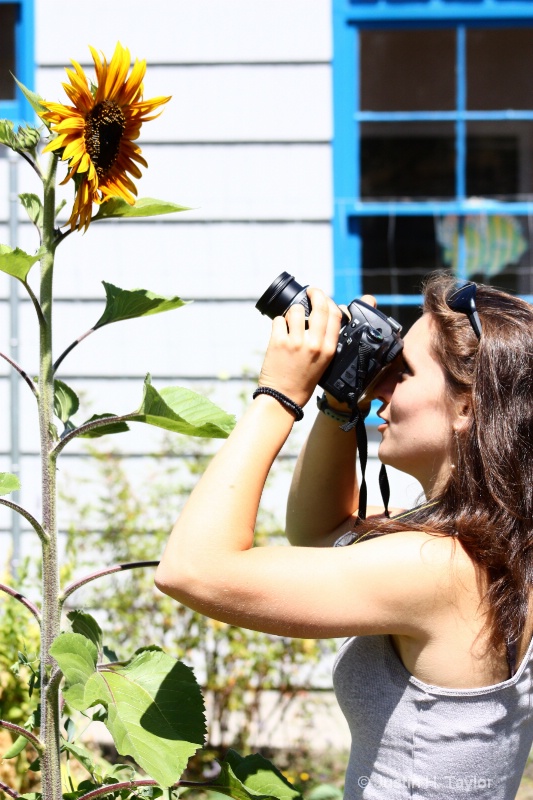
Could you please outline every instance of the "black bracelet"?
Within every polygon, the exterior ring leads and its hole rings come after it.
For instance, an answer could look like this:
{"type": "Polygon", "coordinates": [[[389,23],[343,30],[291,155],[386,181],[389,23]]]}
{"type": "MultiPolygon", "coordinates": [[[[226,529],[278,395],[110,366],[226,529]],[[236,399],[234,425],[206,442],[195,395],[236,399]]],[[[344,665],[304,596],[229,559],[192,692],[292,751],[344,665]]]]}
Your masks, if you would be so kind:
{"type": "Polygon", "coordinates": [[[274,398],[279,402],[288,410],[294,414],[296,421],[300,421],[304,415],[303,409],[295,402],[280,392],[269,387],[258,387],[253,394],[253,400],[260,394],[266,394],[274,398]]]}

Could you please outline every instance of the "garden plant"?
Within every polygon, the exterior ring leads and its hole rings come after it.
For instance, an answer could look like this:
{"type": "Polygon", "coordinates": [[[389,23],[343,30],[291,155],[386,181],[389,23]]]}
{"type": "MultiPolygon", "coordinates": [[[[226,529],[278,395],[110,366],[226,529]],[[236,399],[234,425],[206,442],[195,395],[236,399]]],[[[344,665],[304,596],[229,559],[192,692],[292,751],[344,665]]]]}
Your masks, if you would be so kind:
{"type": "MultiPolygon", "coordinates": [[[[42,554],[42,594],[37,603],[6,582],[0,585],[6,601],[21,604],[20,614],[31,613],[40,629],[40,658],[19,651],[20,668],[28,678],[28,695],[39,699],[28,719],[0,719],[0,727],[11,732],[14,743],[2,755],[4,760],[17,757],[23,750],[34,753],[30,769],[41,774],[40,792],[25,796],[3,781],[0,788],[8,797],[53,800],[91,800],[98,797],[157,797],[192,784],[181,779],[188,761],[203,745],[206,737],[203,697],[192,670],[156,645],[142,647],[122,661],[115,656],[112,642],[104,642],[100,624],[86,611],[72,606],[78,589],[118,572],[155,566],[155,561],[113,564],[66,583],[60,580],[57,521],[58,461],[73,439],[102,437],[127,431],[130,423],[141,422],[186,436],[227,438],[235,421],[206,398],[184,387],[154,388],[148,375],[138,407],[124,414],[100,413],[80,422],[80,398],[59,376],[63,360],[85,337],[110,324],[180,308],[186,304],[179,296],[163,297],[143,289],[126,289],[104,282],[105,302],[102,314],[88,332],[73,332],[73,344],[56,356],[53,347],[53,278],[56,250],[67,237],[111,218],[143,217],[183,211],[183,206],[148,198],[136,200],[137,191],[132,179],[141,177],[139,165],[147,166],[136,143],[141,128],[170,97],[143,100],[142,91],[146,62],[136,60],[131,67],[129,51],[118,44],[109,62],[91,47],[96,81],[89,83],[82,67],[73,61],[64,87],[71,105],[49,102],[18,84],[43,124],[40,128],[28,124],[16,130],[10,121],[0,121],[0,142],[20,155],[42,181],[42,194],[22,194],[19,198],[38,234],[34,254],[0,244],[0,270],[21,283],[32,301],[39,326],[39,375],[34,377],[5,353],[0,354],[17,371],[33,395],[39,422],[42,481],[42,509],[36,516],[6,496],[20,488],[17,475],[0,473],[0,503],[25,517],[40,543],[42,554]],[[104,721],[125,763],[110,763],[93,757],[79,740],[80,730],[92,720],[104,721]],[[74,198],[67,223],[57,222],[64,206],[56,203],[56,174],[67,166],[63,182],[72,185],[74,198]],[[74,760],[86,770],[80,781],[78,769],[69,769],[74,760]],[[40,278],[30,271],[40,261],[40,278]]],[[[268,761],[257,755],[241,756],[230,750],[208,785],[212,791],[241,800],[297,797],[298,793],[268,761]]]]}

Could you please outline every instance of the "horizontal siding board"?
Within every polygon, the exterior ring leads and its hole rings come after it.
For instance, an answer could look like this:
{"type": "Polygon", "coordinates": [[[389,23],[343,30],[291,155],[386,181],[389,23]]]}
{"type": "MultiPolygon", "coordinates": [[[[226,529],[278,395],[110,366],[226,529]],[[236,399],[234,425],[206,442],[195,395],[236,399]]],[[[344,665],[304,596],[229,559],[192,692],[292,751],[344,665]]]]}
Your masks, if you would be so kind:
{"type": "MultiPolygon", "coordinates": [[[[263,66],[259,65],[233,66],[190,67],[154,67],[147,72],[144,88],[144,97],[171,95],[172,99],[164,108],[162,115],[144,126],[140,140],[172,142],[265,141],[322,141],[331,139],[331,74],[329,65],[281,66],[263,66]]],[[[66,80],[65,70],[58,68],[41,69],[38,73],[37,90],[47,100],[65,103],[67,98],[60,84],[66,80]]],[[[87,76],[92,78],[93,70],[87,76]]]]}
{"type": "MultiPolygon", "coordinates": [[[[196,376],[209,375],[242,375],[244,370],[259,371],[261,355],[268,341],[270,322],[258,313],[252,304],[227,303],[210,305],[208,309],[200,302],[172,312],[113,324],[99,330],[85,340],[69,355],[62,368],[63,373],[93,375],[144,375],[148,372],[165,375],[176,374],[196,376]]],[[[55,356],[94,324],[101,315],[102,305],[97,303],[59,304],[55,310],[55,356]]],[[[26,303],[21,310],[20,362],[31,372],[37,368],[37,342],[33,330],[33,309],[26,303]]]]}
{"type": "Polygon", "coordinates": [[[36,0],[37,60],[39,64],[61,64],[72,58],[86,62],[89,43],[109,56],[118,40],[128,47],[134,56],[155,63],[310,61],[331,59],[331,45],[330,0],[198,0],[151,0],[150,4],[141,0],[130,0],[126,3],[92,0],[90,7],[77,7],[67,0],[36,0]],[[58,34],[58,19],[64,22],[63,36],[58,34]]]}
{"type": "MultiPolygon", "coordinates": [[[[149,166],[138,183],[139,197],[154,197],[192,207],[187,214],[187,220],[225,219],[260,220],[330,220],[332,211],[331,178],[331,151],[328,144],[295,145],[251,145],[247,146],[203,145],[181,146],[148,144],[142,149],[149,166]]],[[[39,180],[29,167],[19,169],[19,192],[40,192],[39,180]]],[[[0,194],[0,222],[8,218],[8,203],[7,192],[0,194]]],[[[66,197],[72,205],[72,181],[66,186],[58,188],[58,198],[66,197]]],[[[7,174],[3,167],[5,163],[0,159],[0,186],[7,186],[7,174]]],[[[67,173],[63,164],[59,171],[61,178],[67,173]]],[[[181,213],[180,220],[186,221],[181,213]]]]}
{"type": "MultiPolygon", "coordinates": [[[[134,224],[121,221],[110,221],[93,225],[85,235],[73,234],[62,243],[56,252],[55,298],[104,298],[103,280],[128,289],[142,287],[163,295],[178,295],[184,298],[222,299],[227,298],[258,299],[279,272],[287,270],[302,283],[318,285],[328,292],[332,290],[332,259],[331,228],[329,223],[257,224],[134,224]]],[[[29,224],[19,226],[19,245],[29,251],[35,248],[37,240],[34,228],[29,224]]],[[[0,279],[0,299],[9,296],[9,279],[3,275],[0,279]]],[[[33,268],[37,279],[38,265],[33,268]]],[[[21,286],[20,296],[26,295],[21,286]]]]}

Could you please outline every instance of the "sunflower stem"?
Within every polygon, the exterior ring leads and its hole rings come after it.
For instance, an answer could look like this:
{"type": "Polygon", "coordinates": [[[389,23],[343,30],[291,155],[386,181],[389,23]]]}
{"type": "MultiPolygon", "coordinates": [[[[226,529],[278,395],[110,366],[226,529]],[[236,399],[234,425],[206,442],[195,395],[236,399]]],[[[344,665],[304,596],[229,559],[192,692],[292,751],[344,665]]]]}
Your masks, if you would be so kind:
{"type": "Polygon", "coordinates": [[[45,252],[41,260],[40,304],[43,317],[39,319],[40,341],[39,402],[39,419],[41,450],[42,488],[42,526],[47,535],[47,540],[41,540],[43,557],[42,574],[43,589],[42,594],[41,673],[42,678],[41,701],[41,736],[45,749],[41,761],[43,800],[61,800],[60,744],[59,737],[59,686],[50,679],[56,663],[50,654],[50,646],[60,631],[60,592],[57,535],[56,502],[56,457],[53,451],[54,443],[53,413],[54,391],[52,341],[53,268],[57,239],[54,227],[55,217],[55,189],[57,157],[52,154],[43,183],[44,187],[43,204],[43,245],[45,252]]]}

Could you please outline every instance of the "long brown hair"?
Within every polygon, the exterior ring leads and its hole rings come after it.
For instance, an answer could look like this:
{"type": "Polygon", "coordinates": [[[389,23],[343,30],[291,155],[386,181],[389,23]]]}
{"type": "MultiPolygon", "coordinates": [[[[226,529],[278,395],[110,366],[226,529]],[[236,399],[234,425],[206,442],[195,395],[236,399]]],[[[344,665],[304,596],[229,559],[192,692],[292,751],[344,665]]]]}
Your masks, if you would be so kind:
{"type": "Polygon", "coordinates": [[[533,581],[533,307],[524,301],[489,286],[477,285],[476,304],[482,325],[482,335],[479,341],[472,330],[467,317],[448,308],[446,299],[456,285],[453,277],[437,273],[427,279],[424,289],[424,313],[430,313],[433,323],[432,349],[445,373],[447,390],[452,398],[463,396],[470,409],[467,425],[456,435],[454,459],[455,467],[429,508],[421,507],[404,520],[372,521],[371,527],[384,533],[394,530],[424,530],[434,534],[455,535],[486,577],[488,586],[486,597],[490,611],[491,643],[496,647],[518,640],[524,629],[528,610],[528,600],[533,581]]]}

